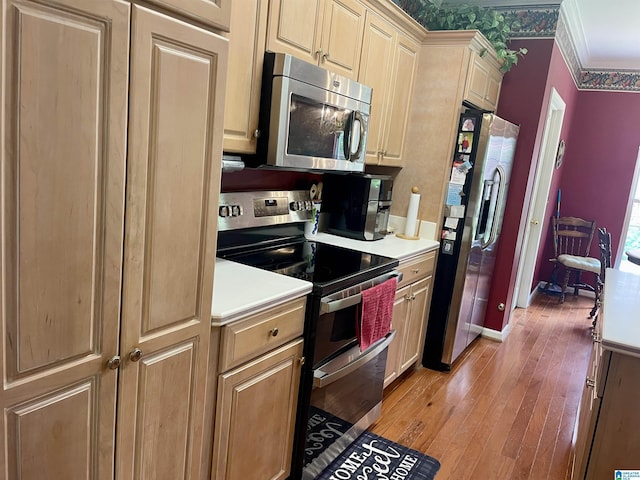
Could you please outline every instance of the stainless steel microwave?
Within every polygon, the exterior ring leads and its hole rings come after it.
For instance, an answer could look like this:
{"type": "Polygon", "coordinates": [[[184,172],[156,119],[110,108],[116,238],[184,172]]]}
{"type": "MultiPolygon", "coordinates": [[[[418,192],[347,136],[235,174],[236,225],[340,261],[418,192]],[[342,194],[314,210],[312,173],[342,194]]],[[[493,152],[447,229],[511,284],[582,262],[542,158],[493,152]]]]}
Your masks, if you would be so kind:
{"type": "Polygon", "coordinates": [[[364,168],[372,89],[346,77],[335,74],[317,66],[283,53],[266,52],[264,62],[257,153],[254,162],[274,167],[282,167],[295,170],[342,171],[363,172],[364,168]]]}

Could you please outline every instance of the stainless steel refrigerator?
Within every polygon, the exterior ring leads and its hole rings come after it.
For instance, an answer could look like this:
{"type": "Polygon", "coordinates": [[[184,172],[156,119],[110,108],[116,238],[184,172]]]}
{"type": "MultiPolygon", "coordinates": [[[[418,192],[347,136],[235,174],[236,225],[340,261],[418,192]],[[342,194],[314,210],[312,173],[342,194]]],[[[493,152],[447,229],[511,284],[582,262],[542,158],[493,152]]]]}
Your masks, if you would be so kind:
{"type": "Polygon", "coordinates": [[[468,109],[461,114],[455,141],[455,152],[451,164],[451,173],[447,187],[442,225],[441,239],[423,356],[423,366],[438,370],[450,370],[453,363],[464,350],[482,331],[501,228],[519,127],[495,115],[476,110],[468,109]]]}

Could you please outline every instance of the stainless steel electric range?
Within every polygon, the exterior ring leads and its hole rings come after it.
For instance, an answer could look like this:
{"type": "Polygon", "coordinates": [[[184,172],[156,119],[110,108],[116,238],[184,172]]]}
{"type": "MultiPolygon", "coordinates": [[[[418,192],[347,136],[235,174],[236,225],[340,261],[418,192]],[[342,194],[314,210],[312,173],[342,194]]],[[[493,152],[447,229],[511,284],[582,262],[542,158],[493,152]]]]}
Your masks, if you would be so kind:
{"type": "Polygon", "coordinates": [[[291,479],[313,479],[345,448],[380,415],[387,347],[395,335],[393,331],[363,352],[358,345],[356,325],[360,318],[361,292],[398,275],[396,259],[320,243],[304,237],[304,223],[310,220],[313,207],[308,191],[255,191],[221,193],[219,212],[218,257],[313,282],[312,292],[308,297],[304,333],[304,355],[307,360],[303,366],[295,432],[291,479]]]}

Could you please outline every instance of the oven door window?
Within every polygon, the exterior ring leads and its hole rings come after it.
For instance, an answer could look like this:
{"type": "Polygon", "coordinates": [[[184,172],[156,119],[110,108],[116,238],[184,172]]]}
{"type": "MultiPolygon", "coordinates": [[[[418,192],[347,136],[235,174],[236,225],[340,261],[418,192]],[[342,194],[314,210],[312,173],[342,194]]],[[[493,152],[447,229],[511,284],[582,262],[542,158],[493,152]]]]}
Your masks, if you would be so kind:
{"type": "MultiPolygon", "coordinates": [[[[351,110],[337,107],[310,99],[296,94],[292,94],[289,107],[289,124],[287,148],[287,154],[341,160],[346,160],[344,143],[345,128],[351,128],[350,120],[351,110]]],[[[347,135],[350,136],[350,130],[347,135]]]]}

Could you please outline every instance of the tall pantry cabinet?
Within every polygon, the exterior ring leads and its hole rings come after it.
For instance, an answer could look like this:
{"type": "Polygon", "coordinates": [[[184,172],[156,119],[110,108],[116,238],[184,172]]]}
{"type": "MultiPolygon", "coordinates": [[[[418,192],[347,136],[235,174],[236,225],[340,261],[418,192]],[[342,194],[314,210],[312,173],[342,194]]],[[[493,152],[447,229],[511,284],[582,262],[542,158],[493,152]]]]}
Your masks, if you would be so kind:
{"type": "Polygon", "coordinates": [[[158,11],[118,0],[59,0],[47,2],[4,0],[2,28],[2,140],[1,183],[2,209],[0,366],[2,370],[0,457],[1,478],[177,479],[197,477],[200,470],[216,231],[227,41],[218,35],[158,11]]]}

